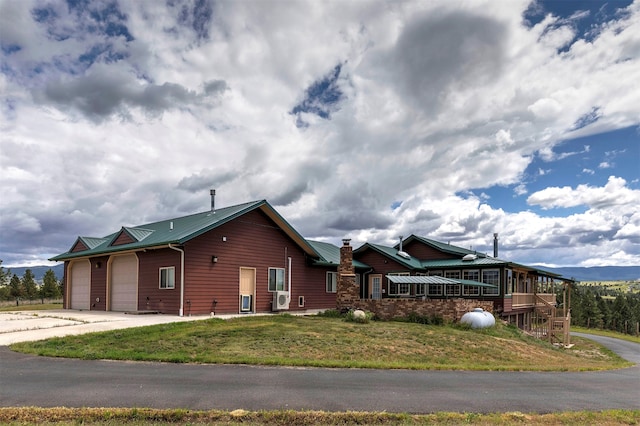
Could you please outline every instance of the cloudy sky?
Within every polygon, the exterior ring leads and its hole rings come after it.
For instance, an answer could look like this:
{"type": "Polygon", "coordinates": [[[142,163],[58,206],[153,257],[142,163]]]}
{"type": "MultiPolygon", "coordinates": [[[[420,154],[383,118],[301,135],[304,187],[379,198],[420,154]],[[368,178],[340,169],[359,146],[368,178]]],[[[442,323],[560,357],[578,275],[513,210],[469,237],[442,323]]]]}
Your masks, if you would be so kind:
{"type": "Polygon", "coordinates": [[[365,241],[393,245],[399,235],[415,234],[490,253],[494,231],[500,234],[500,257],[521,263],[554,266],[640,265],[640,0],[535,2],[527,0],[479,1],[192,1],[0,0],[0,258],[5,266],[52,264],[45,259],[68,250],[78,235],[102,237],[121,228],[208,210],[210,188],[217,188],[216,207],[266,198],[304,237],[336,243],[345,236],[357,246],[365,241]]]}

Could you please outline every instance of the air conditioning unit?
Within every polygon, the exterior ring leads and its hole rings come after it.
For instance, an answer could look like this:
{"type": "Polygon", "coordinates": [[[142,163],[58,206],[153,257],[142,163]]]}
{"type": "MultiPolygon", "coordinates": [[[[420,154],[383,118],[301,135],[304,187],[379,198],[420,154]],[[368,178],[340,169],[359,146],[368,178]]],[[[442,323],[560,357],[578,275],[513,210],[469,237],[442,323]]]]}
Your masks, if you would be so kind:
{"type": "Polygon", "coordinates": [[[277,291],[273,293],[273,301],[272,308],[274,311],[279,310],[289,310],[289,303],[290,299],[289,296],[289,292],[285,291],[277,291]]]}

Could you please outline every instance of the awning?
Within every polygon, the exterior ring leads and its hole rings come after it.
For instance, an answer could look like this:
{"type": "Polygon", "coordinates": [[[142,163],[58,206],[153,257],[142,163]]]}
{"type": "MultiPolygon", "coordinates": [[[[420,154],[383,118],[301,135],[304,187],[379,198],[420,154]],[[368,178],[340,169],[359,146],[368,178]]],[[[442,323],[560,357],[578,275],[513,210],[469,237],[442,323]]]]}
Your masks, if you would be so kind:
{"type": "Polygon", "coordinates": [[[461,284],[471,286],[490,288],[498,288],[497,285],[479,282],[471,280],[446,278],[439,276],[411,276],[389,275],[385,275],[392,283],[403,284],[440,284],[444,285],[451,284],[461,284]]]}

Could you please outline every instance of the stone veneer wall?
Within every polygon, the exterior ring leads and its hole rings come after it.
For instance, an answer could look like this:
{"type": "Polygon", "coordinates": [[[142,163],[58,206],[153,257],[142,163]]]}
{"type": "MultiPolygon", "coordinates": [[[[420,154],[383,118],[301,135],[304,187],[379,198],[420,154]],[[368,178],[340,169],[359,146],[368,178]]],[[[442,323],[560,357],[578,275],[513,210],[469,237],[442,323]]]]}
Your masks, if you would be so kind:
{"type": "Polygon", "coordinates": [[[461,298],[449,299],[388,299],[375,300],[363,299],[357,300],[349,306],[340,306],[339,309],[345,308],[358,309],[374,313],[379,318],[383,320],[389,320],[395,318],[404,318],[412,313],[424,317],[435,316],[440,317],[447,321],[454,322],[458,322],[464,314],[471,311],[475,308],[482,308],[486,311],[493,312],[493,303],[490,301],[481,301],[473,299],[465,299],[461,298]]]}
{"type": "Polygon", "coordinates": [[[482,308],[486,311],[493,312],[493,302],[462,298],[446,299],[401,299],[389,298],[378,300],[360,299],[360,290],[355,280],[355,273],[353,265],[353,255],[350,240],[345,239],[340,250],[340,264],[338,268],[338,276],[336,302],[337,310],[350,309],[361,309],[373,313],[380,319],[387,320],[406,317],[411,313],[421,316],[438,316],[447,321],[458,322],[464,314],[476,308],[482,308]]]}

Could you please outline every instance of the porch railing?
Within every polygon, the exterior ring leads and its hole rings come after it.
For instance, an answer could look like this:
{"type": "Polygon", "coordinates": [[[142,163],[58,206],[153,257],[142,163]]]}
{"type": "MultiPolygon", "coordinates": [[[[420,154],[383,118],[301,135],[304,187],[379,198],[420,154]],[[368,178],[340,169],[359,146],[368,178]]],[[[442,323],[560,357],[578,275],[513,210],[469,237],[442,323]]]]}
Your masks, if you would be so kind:
{"type": "Polygon", "coordinates": [[[530,293],[512,293],[512,308],[520,307],[518,308],[527,307],[533,307],[537,305],[536,296],[540,299],[551,305],[555,305],[556,299],[556,295],[551,293],[540,293],[536,294],[530,293]]]}

